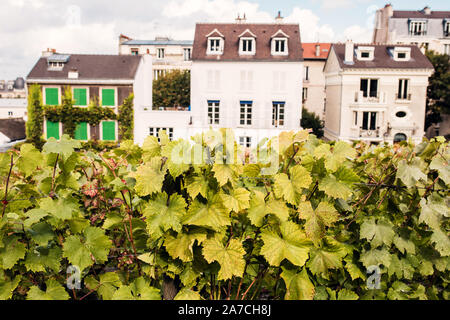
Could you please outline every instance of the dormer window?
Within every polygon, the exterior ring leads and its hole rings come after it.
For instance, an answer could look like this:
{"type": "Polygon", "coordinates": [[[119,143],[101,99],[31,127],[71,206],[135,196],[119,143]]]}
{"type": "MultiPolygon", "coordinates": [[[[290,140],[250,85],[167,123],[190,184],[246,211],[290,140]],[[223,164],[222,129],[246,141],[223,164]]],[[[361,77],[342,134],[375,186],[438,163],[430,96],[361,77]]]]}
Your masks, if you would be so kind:
{"type": "Polygon", "coordinates": [[[444,23],[444,35],[445,37],[449,37],[450,35],[450,22],[449,20],[445,20],[444,23]]]}
{"type": "Polygon", "coordinates": [[[239,54],[242,55],[254,55],[256,52],[256,40],[255,42],[256,36],[248,29],[247,29],[240,35],[239,36],[239,54]]]}
{"type": "Polygon", "coordinates": [[[207,54],[215,54],[215,55],[224,53],[223,52],[224,44],[224,37],[222,33],[221,33],[216,29],[214,29],[211,33],[206,36],[207,38],[207,54]]]}
{"type": "Polygon", "coordinates": [[[70,57],[69,55],[56,54],[52,54],[54,55],[48,57],[47,60],[48,65],[48,69],[54,71],[61,71],[66,63],[69,61],[70,57]]]}
{"type": "Polygon", "coordinates": [[[374,47],[358,47],[357,50],[357,59],[363,61],[370,61],[374,59],[374,47]]]}
{"type": "Polygon", "coordinates": [[[287,55],[289,54],[288,45],[288,40],[289,36],[280,29],[272,36],[271,53],[273,55],[287,55]]]}
{"type": "Polygon", "coordinates": [[[423,36],[427,34],[427,22],[425,21],[410,21],[409,26],[409,34],[413,36],[423,36]]]}
{"type": "Polygon", "coordinates": [[[393,56],[394,61],[409,61],[410,59],[411,53],[411,49],[408,47],[396,47],[392,50],[391,48],[391,56],[393,56]]]}

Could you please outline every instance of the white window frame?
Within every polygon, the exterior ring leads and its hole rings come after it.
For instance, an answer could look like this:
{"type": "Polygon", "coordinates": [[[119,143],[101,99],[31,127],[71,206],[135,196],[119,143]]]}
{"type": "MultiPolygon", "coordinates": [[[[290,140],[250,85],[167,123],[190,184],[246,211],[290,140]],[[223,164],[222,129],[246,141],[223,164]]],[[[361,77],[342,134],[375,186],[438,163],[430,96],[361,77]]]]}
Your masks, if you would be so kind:
{"type": "Polygon", "coordinates": [[[253,101],[247,100],[245,101],[240,101],[239,104],[239,125],[240,127],[244,126],[245,127],[252,126],[253,122],[253,117],[252,119],[253,113],[253,101]],[[250,123],[247,122],[251,121],[250,122],[250,123]],[[243,121],[244,123],[241,122],[243,121]]]}
{"type": "Polygon", "coordinates": [[[374,47],[358,47],[357,50],[357,59],[361,61],[372,61],[374,58],[374,47]],[[363,52],[364,53],[368,53],[370,55],[367,57],[362,57],[363,52]]]}
{"type": "Polygon", "coordinates": [[[284,37],[275,37],[272,39],[271,50],[271,54],[274,55],[288,55],[289,53],[288,42],[288,38],[284,37]],[[284,51],[277,51],[276,49],[276,45],[277,41],[283,41],[284,43],[284,51]]]}
{"type": "Polygon", "coordinates": [[[90,99],[90,94],[89,87],[72,87],[72,97],[74,97],[74,89],[86,89],[86,106],[75,105],[75,103],[73,106],[82,108],[86,108],[89,107],[90,99]]]}
{"type": "Polygon", "coordinates": [[[12,117],[14,114],[14,112],[12,111],[8,111],[8,117],[12,117]]]}
{"type": "Polygon", "coordinates": [[[445,21],[444,26],[444,35],[445,37],[449,37],[450,35],[450,21],[445,21]]]}
{"type": "Polygon", "coordinates": [[[272,104],[272,127],[277,128],[281,127],[281,128],[285,126],[286,116],[286,104],[285,102],[277,101],[273,101],[272,104]],[[280,116],[281,112],[283,114],[283,118],[282,120],[280,116]],[[275,108],[277,112],[275,114],[275,108]],[[283,112],[279,111],[283,110],[283,112]]]}
{"type": "Polygon", "coordinates": [[[139,55],[139,48],[131,48],[130,50],[130,54],[133,55],[139,55]],[[137,51],[137,54],[134,53],[137,51]]]}
{"type": "MultiPolygon", "coordinates": [[[[88,121],[86,121],[87,123],[87,138],[89,139],[85,140],[78,140],[76,141],[81,141],[86,142],[91,140],[91,138],[90,125],[88,121]]],[[[116,136],[117,138],[117,133],[116,136]]],[[[117,127],[117,124],[116,125],[117,127]]]]}
{"type": "Polygon", "coordinates": [[[221,86],[221,74],[220,70],[216,69],[210,69],[206,71],[206,79],[207,83],[206,86],[207,90],[212,91],[219,91],[221,86]]]}
{"type": "Polygon", "coordinates": [[[208,125],[220,125],[220,100],[208,100],[207,103],[207,119],[208,125]],[[210,113],[209,108],[212,108],[212,110],[210,113]],[[216,114],[218,114],[218,117],[216,117],[216,114]],[[210,103],[212,104],[210,107],[210,103]]]}
{"type": "Polygon", "coordinates": [[[448,44],[444,44],[444,54],[450,55],[450,43],[448,44]]]}
{"type": "MultiPolygon", "coordinates": [[[[256,43],[255,38],[251,37],[242,37],[240,38],[239,47],[239,54],[242,55],[255,55],[256,53],[256,43]],[[251,49],[253,50],[247,51],[249,50],[244,50],[244,43],[248,42],[248,40],[251,44],[251,49]]],[[[246,47],[245,49],[247,49],[246,47]]]]}
{"type": "Polygon", "coordinates": [[[253,90],[253,88],[254,72],[251,70],[241,70],[240,73],[240,91],[247,92],[249,92],[253,90]]]}
{"type": "Polygon", "coordinates": [[[362,111],[361,122],[361,130],[368,131],[373,131],[377,130],[380,117],[379,118],[380,112],[376,111],[362,111]],[[365,129],[363,128],[364,122],[364,113],[368,112],[368,116],[367,129],[365,129]],[[371,118],[373,113],[375,113],[375,128],[373,129],[371,129],[371,118]]]}
{"type": "Polygon", "coordinates": [[[393,57],[394,61],[409,61],[411,56],[411,48],[405,47],[395,47],[393,53],[393,57]],[[398,57],[399,52],[400,53],[404,53],[406,57],[402,58],[398,57]]]}
{"type": "Polygon", "coordinates": [[[410,79],[406,78],[400,78],[398,82],[398,84],[396,96],[396,100],[408,100],[408,99],[410,92],[410,79]],[[406,82],[406,94],[404,88],[406,82]],[[399,91],[401,91],[400,93],[400,97],[399,95],[399,91]]]}
{"type": "Polygon", "coordinates": [[[240,136],[239,139],[239,144],[243,147],[247,148],[251,148],[252,144],[251,141],[252,143],[252,138],[249,136],[240,136]]]}
{"type": "Polygon", "coordinates": [[[223,54],[224,45],[224,41],[223,38],[219,37],[208,37],[207,50],[207,54],[219,55],[223,54]],[[211,41],[218,41],[218,45],[214,45],[214,46],[211,45],[211,41]]]}
{"type": "Polygon", "coordinates": [[[162,60],[165,59],[165,48],[157,48],[156,51],[156,55],[158,60],[162,60]]]}
{"type": "Polygon", "coordinates": [[[308,66],[304,66],[304,75],[303,80],[305,81],[309,81],[310,79],[310,67],[308,66]]]}
{"type": "Polygon", "coordinates": [[[427,21],[425,20],[421,21],[410,21],[409,24],[409,35],[412,36],[423,36],[427,35],[427,21]]]}
{"type": "Polygon", "coordinates": [[[117,87],[106,86],[103,86],[99,87],[99,103],[101,107],[103,107],[102,100],[102,93],[103,89],[114,89],[115,91],[115,105],[113,106],[104,106],[106,107],[113,108],[117,108],[118,106],[118,92],[117,87]]]}
{"type": "Polygon", "coordinates": [[[303,102],[307,100],[308,98],[308,89],[307,87],[303,87],[302,90],[302,100],[303,102]]]}
{"type": "MultiPolygon", "coordinates": [[[[380,93],[380,79],[378,78],[371,78],[364,77],[360,78],[360,84],[361,82],[361,80],[367,80],[367,97],[364,97],[364,94],[363,97],[364,98],[375,98],[379,97],[380,93]],[[371,90],[371,81],[373,80],[377,80],[377,87],[376,96],[374,97],[370,95],[372,91],[371,90]]],[[[361,88],[360,87],[360,92],[365,92],[361,90],[361,88]]]]}
{"type": "Polygon", "coordinates": [[[184,61],[191,61],[192,52],[192,48],[183,48],[183,55],[184,61]]]}
{"type": "Polygon", "coordinates": [[[58,105],[61,105],[62,101],[62,91],[61,86],[43,86],[42,89],[43,90],[42,92],[44,99],[43,97],[44,103],[44,105],[47,105],[47,99],[45,91],[46,88],[57,88],[58,90],[58,105]]]}

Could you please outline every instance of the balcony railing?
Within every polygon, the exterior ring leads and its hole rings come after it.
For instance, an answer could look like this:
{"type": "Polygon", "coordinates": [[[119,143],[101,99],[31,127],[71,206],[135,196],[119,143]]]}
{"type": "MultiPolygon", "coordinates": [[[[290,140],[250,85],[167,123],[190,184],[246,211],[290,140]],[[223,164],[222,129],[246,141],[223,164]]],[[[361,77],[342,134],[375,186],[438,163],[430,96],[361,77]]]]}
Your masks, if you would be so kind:
{"type": "Polygon", "coordinates": [[[402,95],[395,94],[395,98],[396,102],[410,102],[411,100],[411,95],[412,97],[411,93],[407,94],[406,96],[402,95]]]}
{"type": "Polygon", "coordinates": [[[363,129],[362,125],[359,129],[359,137],[362,138],[380,138],[380,128],[379,126],[374,130],[363,129]]]}
{"type": "Polygon", "coordinates": [[[373,93],[368,92],[364,93],[363,91],[359,91],[355,92],[354,102],[357,103],[369,104],[374,103],[382,103],[382,104],[386,103],[386,96],[385,92],[371,92],[373,93]]]}

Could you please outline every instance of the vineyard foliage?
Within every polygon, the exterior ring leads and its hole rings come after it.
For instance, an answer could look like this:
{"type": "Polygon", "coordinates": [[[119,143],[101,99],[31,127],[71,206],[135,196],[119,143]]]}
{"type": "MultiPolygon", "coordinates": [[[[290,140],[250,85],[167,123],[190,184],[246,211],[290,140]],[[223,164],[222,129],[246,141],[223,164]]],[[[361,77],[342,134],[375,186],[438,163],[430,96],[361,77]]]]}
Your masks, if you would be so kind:
{"type": "Polygon", "coordinates": [[[370,146],[362,143],[324,142],[304,131],[282,133],[278,137],[260,144],[257,153],[220,140],[225,135],[232,135],[231,131],[221,130],[196,136],[189,140],[171,141],[163,131],[158,138],[148,136],[142,148],[126,140],[118,149],[100,153],[78,151],[79,143],[64,135],[60,141],[48,139],[41,152],[29,144],[22,145],[19,151],[0,154],[1,197],[0,244],[0,299],[243,299],[339,299],[448,299],[450,255],[448,189],[450,182],[448,143],[440,137],[415,146],[406,142],[392,146],[370,146]],[[275,171],[268,175],[261,174],[272,165],[275,159],[275,171]],[[201,161],[192,158],[201,150],[201,161]]]}

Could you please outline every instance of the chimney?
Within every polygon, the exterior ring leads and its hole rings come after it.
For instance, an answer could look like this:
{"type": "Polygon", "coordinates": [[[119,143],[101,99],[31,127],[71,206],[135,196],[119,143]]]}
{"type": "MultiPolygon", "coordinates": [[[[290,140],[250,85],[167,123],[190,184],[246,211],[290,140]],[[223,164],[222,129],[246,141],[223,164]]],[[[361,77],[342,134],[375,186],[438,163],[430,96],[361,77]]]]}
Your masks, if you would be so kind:
{"type": "Polygon", "coordinates": [[[242,19],[242,23],[246,23],[247,21],[245,12],[242,19]]]}
{"type": "Polygon", "coordinates": [[[72,68],[68,73],[68,78],[71,79],[78,79],[79,75],[79,73],[77,69],[76,68],[72,68]]]}
{"type": "Polygon", "coordinates": [[[56,49],[48,48],[47,49],[47,50],[42,52],[42,57],[47,57],[52,56],[55,52],[56,54],[56,49]]]}
{"type": "Polygon", "coordinates": [[[426,6],[423,10],[424,14],[429,15],[431,14],[431,8],[428,6],[426,6]]]}
{"type": "Polygon", "coordinates": [[[236,23],[239,24],[241,23],[242,19],[241,20],[240,15],[238,12],[238,15],[236,19],[235,20],[236,23]]]}
{"type": "Polygon", "coordinates": [[[393,8],[391,4],[390,3],[385,5],[385,9],[387,13],[388,18],[389,17],[392,17],[393,15],[393,8]]]}
{"type": "Polygon", "coordinates": [[[354,64],[354,43],[351,41],[353,40],[347,40],[345,44],[345,58],[344,63],[350,65],[354,64]]]}
{"type": "Polygon", "coordinates": [[[278,14],[276,18],[275,19],[276,23],[280,23],[279,24],[283,23],[283,19],[284,19],[281,15],[281,11],[278,11],[278,14]]]}
{"type": "Polygon", "coordinates": [[[316,49],[315,52],[315,56],[318,57],[320,56],[320,44],[316,44],[315,49],[316,49]]]}

